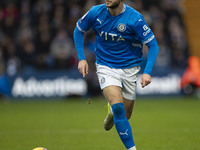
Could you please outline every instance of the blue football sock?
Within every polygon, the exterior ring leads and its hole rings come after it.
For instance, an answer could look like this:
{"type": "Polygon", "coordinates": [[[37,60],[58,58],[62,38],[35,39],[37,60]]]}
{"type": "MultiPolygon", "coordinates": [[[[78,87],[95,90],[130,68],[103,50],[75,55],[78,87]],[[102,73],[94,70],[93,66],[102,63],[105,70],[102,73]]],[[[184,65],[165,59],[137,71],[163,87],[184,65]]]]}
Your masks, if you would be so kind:
{"type": "Polygon", "coordinates": [[[131,147],[135,146],[133,139],[131,127],[125,114],[124,104],[122,103],[117,103],[112,105],[112,109],[114,116],[114,121],[115,127],[121,140],[127,149],[131,148],[131,147]]]}

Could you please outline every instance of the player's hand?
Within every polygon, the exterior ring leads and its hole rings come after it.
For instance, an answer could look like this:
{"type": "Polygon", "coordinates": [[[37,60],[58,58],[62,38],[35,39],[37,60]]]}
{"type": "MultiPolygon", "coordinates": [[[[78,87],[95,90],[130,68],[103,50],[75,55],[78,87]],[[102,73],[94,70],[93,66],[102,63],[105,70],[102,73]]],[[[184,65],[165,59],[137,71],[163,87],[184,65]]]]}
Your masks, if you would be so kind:
{"type": "Polygon", "coordinates": [[[88,73],[88,64],[86,60],[83,60],[79,61],[78,65],[78,69],[79,71],[83,76],[84,78],[88,73]]]}
{"type": "Polygon", "coordinates": [[[148,74],[143,74],[141,78],[141,82],[140,80],[141,84],[142,88],[143,88],[149,84],[151,83],[151,76],[148,74]]]}

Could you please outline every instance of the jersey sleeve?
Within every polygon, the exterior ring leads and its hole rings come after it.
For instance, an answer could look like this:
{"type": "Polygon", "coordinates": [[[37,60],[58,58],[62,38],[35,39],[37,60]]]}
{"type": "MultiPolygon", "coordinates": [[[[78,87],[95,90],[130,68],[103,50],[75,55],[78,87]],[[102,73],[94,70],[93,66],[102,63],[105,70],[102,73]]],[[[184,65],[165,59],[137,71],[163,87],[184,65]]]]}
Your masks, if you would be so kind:
{"type": "Polygon", "coordinates": [[[146,44],[153,40],[155,37],[152,31],[145,21],[143,17],[144,16],[140,16],[135,23],[133,27],[133,31],[134,30],[136,34],[136,38],[142,42],[144,44],[146,44]]]}
{"type": "Polygon", "coordinates": [[[86,32],[91,28],[93,19],[94,17],[94,7],[92,7],[82,18],[78,20],[77,24],[77,28],[82,32],[86,32]]]}

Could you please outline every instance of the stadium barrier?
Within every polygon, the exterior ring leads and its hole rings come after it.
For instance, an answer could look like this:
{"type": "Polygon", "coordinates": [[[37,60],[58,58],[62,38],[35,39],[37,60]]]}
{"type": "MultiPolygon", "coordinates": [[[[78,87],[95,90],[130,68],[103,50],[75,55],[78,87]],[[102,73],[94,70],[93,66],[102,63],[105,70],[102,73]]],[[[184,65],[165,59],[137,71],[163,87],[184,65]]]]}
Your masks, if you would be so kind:
{"type": "MultiPolygon", "coordinates": [[[[9,83],[10,84],[4,84],[3,89],[8,89],[4,94],[11,98],[55,98],[53,97],[60,98],[64,98],[70,96],[86,96],[90,95],[90,93],[87,82],[80,74],[76,69],[72,69],[67,71],[34,71],[36,70],[28,71],[24,71],[14,76],[7,76],[4,79],[4,83],[9,83]],[[9,80],[7,81],[5,82],[5,80],[9,80]]],[[[184,70],[177,70],[175,71],[165,71],[161,73],[153,73],[156,75],[152,75],[152,81],[150,85],[144,88],[141,88],[140,81],[141,74],[139,74],[137,83],[137,96],[151,96],[174,95],[182,95],[180,83],[182,74],[183,74],[184,70]]]]}

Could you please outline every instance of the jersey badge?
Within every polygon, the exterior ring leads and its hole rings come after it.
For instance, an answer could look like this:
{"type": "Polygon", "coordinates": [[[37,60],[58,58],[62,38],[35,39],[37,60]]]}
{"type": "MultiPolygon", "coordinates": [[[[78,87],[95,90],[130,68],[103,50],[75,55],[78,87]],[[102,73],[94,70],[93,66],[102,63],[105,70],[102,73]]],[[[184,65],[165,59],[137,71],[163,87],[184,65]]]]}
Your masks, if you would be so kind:
{"type": "Polygon", "coordinates": [[[126,29],[126,28],[125,24],[121,23],[117,26],[117,27],[120,32],[124,32],[126,29]]]}

